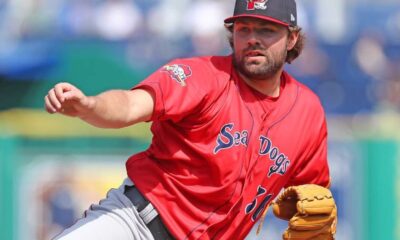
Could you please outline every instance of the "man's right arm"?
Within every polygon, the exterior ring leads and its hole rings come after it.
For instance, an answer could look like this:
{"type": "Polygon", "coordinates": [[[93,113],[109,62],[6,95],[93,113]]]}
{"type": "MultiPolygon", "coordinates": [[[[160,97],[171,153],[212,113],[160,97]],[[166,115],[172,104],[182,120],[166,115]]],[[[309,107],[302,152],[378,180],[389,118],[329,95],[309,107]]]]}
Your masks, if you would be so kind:
{"type": "Polygon", "coordinates": [[[52,114],[57,113],[73,117],[78,117],[92,125],[103,128],[120,128],[132,125],[136,123],[150,120],[153,113],[154,105],[154,98],[151,93],[143,89],[127,90],[112,90],[104,92],[96,96],[87,96],[79,89],[68,83],[59,83],[52,88],[45,97],[45,107],[47,111],[52,114]]]}

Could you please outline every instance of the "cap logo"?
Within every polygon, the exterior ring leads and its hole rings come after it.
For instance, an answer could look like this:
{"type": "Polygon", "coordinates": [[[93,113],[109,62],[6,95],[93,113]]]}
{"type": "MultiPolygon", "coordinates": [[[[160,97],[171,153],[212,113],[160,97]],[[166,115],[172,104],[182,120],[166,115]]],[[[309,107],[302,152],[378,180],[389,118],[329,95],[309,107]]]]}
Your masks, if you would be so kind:
{"type": "Polygon", "coordinates": [[[296,19],[292,13],[291,15],[291,20],[292,22],[296,21],[296,19]]]}
{"type": "Polygon", "coordinates": [[[192,75],[192,71],[190,67],[182,64],[174,64],[172,65],[167,65],[163,67],[162,71],[168,73],[170,77],[182,86],[186,86],[186,80],[192,75]]]}
{"type": "Polygon", "coordinates": [[[269,1],[267,0],[246,0],[247,2],[247,10],[253,10],[258,9],[263,10],[267,9],[267,5],[265,4],[269,1]]]}

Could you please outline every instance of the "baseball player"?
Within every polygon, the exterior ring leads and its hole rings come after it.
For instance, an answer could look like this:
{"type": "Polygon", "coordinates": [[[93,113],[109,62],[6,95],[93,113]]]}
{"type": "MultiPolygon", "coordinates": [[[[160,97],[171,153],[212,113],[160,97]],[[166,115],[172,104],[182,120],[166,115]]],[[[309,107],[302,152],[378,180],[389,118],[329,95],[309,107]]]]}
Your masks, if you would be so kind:
{"type": "Polygon", "coordinates": [[[103,128],[120,128],[144,121],[151,121],[152,141],[147,150],[133,155],[126,161],[127,178],[118,189],[110,190],[105,198],[85,212],[85,216],[55,238],[58,239],[244,239],[256,222],[261,218],[274,199],[273,210],[276,216],[289,221],[289,227],[283,234],[283,239],[334,239],[336,223],[336,205],[328,188],[330,181],[327,159],[327,131],[324,111],[317,96],[283,69],[286,62],[290,63],[298,57],[303,47],[304,37],[297,25],[296,4],[294,0],[237,0],[233,16],[225,19],[225,26],[231,34],[230,41],[233,52],[230,56],[209,56],[174,60],[162,67],[130,90],[111,90],[95,96],[87,96],[72,84],[60,83],[54,86],[45,98],[45,105],[48,113],[58,113],[79,118],[95,126],[103,128]]]}

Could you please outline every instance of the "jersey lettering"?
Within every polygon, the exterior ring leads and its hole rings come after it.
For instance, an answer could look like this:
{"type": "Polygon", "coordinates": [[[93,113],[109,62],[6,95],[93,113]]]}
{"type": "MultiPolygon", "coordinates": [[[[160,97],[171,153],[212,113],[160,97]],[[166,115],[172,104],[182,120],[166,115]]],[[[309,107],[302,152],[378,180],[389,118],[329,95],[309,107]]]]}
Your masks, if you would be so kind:
{"type": "Polygon", "coordinates": [[[261,186],[259,185],[257,190],[257,194],[253,201],[246,206],[245,211],[246,214],[250,214],[255,209],[256,209],[252,216],[251,215],[251,220],[254,222],[258,219],[261,213],[264,212],[265,208],[266,208],[267,204],[270,200],[272,198],[272,194],[267,194],[258,206],[258,200],[259,198],[267,193],[267,190],[261,186]]]}
{"type": "Polygon", "coordinates": [[[273,165],[269,167],[268,176],[269,177],[270,177],[274,174],[284,175],[286,172],[290,164],[290,160],[288,159],[286,155],[280,152],[279,148],[275,147],[274,147],[272,142],[269,138],[264,136],[260,136],[260,147],[259,154],[262,155],[269,155],[270,160],[274,161],[273,165]]]}
{"type": "Polygon", "coordinates": [[[257,198],[265,194],[266,193],[266,189],[259,185],[257,190],[257,194],[253,201],[249,204],[247,205],[245,209],[245,213],[248,214],[250,213],[256,208],[257,204],[257,198]]]}
{"type": "Polygon", "coordinates": [[[232,128],[233,130],[234,125],[233,123],[229,123],[222,126],[222,127],[219,134],[217,138],[217,145],[214,149],[213,153],[215,154],[219,152],[220,150],[225,149],[232,148],[230,147],[235,146],[242,145],[247,146],[248,140],[248,131],[244,130],[241,132],[236,132],[232,133],[232,128]]]}
{"type": "Polygon", "coordinates": [[[265,210],[266,206],[267,208],[267,203],[269,202],[272,197],[272,194],[269,194],[264,197],[266,198],[264,198],[255,212],[252,216],[252,221],[256,221],[265,210]]]}

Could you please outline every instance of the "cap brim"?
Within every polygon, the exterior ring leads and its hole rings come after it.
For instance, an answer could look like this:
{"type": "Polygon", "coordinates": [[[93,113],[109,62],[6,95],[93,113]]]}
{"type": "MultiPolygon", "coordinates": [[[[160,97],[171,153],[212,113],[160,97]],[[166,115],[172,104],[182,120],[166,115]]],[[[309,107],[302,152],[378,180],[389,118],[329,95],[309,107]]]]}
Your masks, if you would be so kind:
{"type": "Polygon", "coordinates": [[[264,20],[269,21],[280,24],[285,26],[289,26],[289,24],[281,21],[274,18],[260,15],[246,14],[241,14],[239,15],[233,16],[228,18],[224,20],[224,23],[233,23],[236,19],[246,17],[255,18],[264,20]]]}

